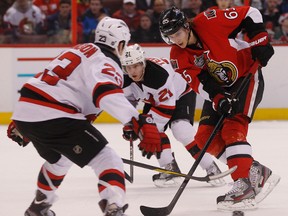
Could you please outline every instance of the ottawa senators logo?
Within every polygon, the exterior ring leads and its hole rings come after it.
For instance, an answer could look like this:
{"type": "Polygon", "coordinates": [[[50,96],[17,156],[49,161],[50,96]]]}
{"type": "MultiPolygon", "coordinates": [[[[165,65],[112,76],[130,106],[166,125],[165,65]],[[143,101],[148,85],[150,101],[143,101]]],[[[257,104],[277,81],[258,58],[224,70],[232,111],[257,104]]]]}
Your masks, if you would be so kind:
{"type": "Polygon", "coordinates": [[[210,60],[207,64],[210,75],[218,82],[223,86],[231,86],[236,80],[238,75],[238,71],[236,67],[233,63],[228,61],[218,62],[212,61],[210,60]]]}

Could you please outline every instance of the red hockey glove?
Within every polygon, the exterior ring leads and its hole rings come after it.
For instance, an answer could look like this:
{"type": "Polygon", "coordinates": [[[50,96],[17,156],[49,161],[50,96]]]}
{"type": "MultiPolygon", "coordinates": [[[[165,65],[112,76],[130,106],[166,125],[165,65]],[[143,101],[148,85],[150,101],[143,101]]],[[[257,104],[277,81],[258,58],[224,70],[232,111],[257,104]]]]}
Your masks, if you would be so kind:
{"type": "Polygon", "coordinates": [[[238,104],[238,100],[234,99],[232,100],[229,93],[222,94],[220,93],[214,97],[212,102],[213,108],[214,110],[227,117],[233,117],[237,112],[238,104]]]}
{"type": "Polygon", "coordinates": [[[19,131],[18,131],[14,122],[13,120],[9,125],[7,131],[7,136],[14,141],[18,143],[19,146],[21,146],[25,147],[30,141],[29,139],[21,135],[19,131]]]}
{"type": "Polygon", "coordinates": [[[140,114],[139,116],[139,120],[136,120],[133,116],[132,121],[133,129],[134,131],[138,136],[140,140],[140,144],[138,146],[140,150],[141,152],[142,150],[142,156],[146,156],[149,160],[154,153],[155,153],[157,158],[159,159],[162,151],[161,144],[161,140],[159,132],[153,119],[151,115],[144,114],[140,114]]]}
{"type": "Polygon", "coordinates": [[[261,66],[265,67],[267,64],[269,60],[274,54],[274,50],[270,43],[269,42],[268,33],[266,32],[261,32],[248,41],[251,47],[252,58],[255,60],[257,60],[260,62],[261,66]]]}
{"type": "Polygon", "coordinates": [[[122,136],[125,140],[130,141],[131,138],[133,142],[134,141],[138,139],[138,136],[134,131],[132,127],[133,127],[132,122],[128,122],[130,123],[125,124],[123,128],[123,132],[122,136]]]}

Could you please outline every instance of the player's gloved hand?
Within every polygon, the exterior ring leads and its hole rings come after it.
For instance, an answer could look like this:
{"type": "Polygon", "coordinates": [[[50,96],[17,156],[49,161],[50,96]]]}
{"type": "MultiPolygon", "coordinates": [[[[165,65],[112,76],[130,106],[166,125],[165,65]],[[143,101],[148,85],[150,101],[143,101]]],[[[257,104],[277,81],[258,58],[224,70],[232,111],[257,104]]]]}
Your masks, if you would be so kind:
{"type": "Polygon", "coordinates": [[[268,33],[266,32],[261,32],[248,41],[251,47],[252,58],[255,60],[257,60],[260,62],[261,66],[265,67],[267,64],[269,60],[274,54],[274,50],[270,43],[269,42],[268,33]]]}
{"type": "Polygon", "coordinates": [[[213,109],[221,114],[226,116],[227,117],[233,117],[237,112],[238,104],[238,100],[234,99],[231,99],[231,95],[228,93],[224,93],[226,94],[219,93],[214,97],[212,102],[213,106],[213,109]]]}
{"type": "Polygon", "coordinates": [[[125,124],[123,128],[123,132],[122,136],[125,140],[130,141],[131,138],[133,142],[134,141],[138,139],[138,136],[134,131],[132,127],[133,127],[132,122],[128,122],[130,123],[125,124]]]}
{"type": "Polygon", "coordinates": [[[13,120],[9,125],[7,131],[7,136],[14,141],[18,143],[19,146],[25,147],[30,141],[29,139],[20,134],[20,133],[17,129],[15,124],[13,120]]]}
{"type": "Polygon", "coordinates": [[[146,156],[149,160],[153,154],[156,154],[156,156],[159,160],[162,150],[161,145],[161,138],[159,132],[155,123],[151,115],[145,114],[141,114],[140,113],[138,121],[133,116],[132,121],[133,129],[134,131],[138,136],[140,140],[140,144],[138,146],[140,150],[141,152],[142,150],[142,156],[146,156]]]}

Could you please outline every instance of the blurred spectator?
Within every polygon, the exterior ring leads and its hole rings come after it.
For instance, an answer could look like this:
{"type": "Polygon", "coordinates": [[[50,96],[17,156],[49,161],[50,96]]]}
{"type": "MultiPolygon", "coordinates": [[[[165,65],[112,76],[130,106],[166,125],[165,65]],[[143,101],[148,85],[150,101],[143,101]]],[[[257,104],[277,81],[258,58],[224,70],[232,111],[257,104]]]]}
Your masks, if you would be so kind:
{"type": "Polygon", "coordinates": [[[269,25],[269,29],[275,30],[275,27],[279,26],[278,19],[279,21],[280,13],[278,7],[278,0],[265,0],[265,8],[267,9],[260,10],[261,13],[263,17],[263,22],[266,28],[267,28],[267,24],[269,25]]]}
{"type": "Polygon", "coordinates": [[[95,32],[95,30],[99,22],[103,17],[107,16],[106,12],[103,7],[102,2],[102,0],[89,0],[89,8],[84,14],[82,17],[83,37],[83,41],[84,43],[89,42],[94,42],[95,32]]]}
{"type": "Polygon", "coordinates": [[[191,0],[187,1],[187,8],[184,8],[183,11],[186,15],[188,18],[192,18],[199,14],[201,12],[205,10],[204,6],[202,4],[202,0],[191,0]]]}
{"type": "Polygon", "coordinates": [[[136,0],[136,8],[140,10],[142,10],[147,12],[151,10],[152,10],[154,3],[155,0],[136,0]]]}
{"type": "Polygon", "coordinates": [[[14,0],[1,0],[0,3],[0,16],[3,17],[3,16],[8,9],[9,8],[11,7],[14,2],[14,0]]]}
{"type": "Polygon", "coordinates": [[[274,37],[273,44],[279,44],[288,43],[288,13],[284,13],[286,14],[282,14],[279,19],[280,29],[276,31],[274,37]]]}
{"type": "Polygon", "coordinates": [[[123,19],[121,20],[125,21],[129,28],[131,32],[134,32],[139,26],[140,22],[140,18],[145,12],[141,10],[136,9],[136,1],[134,0],[124,0],[123,3],[122,8],[116,11],[112,16],[114,18],[123,19]]]}
{"type": "Polygon", "coordinates": [[[7,24],[7,27],[6,32],[12,34],[16,40],[23,35],[28,35],[39,34],[43,33],[44,20],[44,16],[41,11],[38,7],[32,4],[32,1],[28,0],[15,0],[14,4],[7,10],[3,18],[4,22],[8,23],[7,24]]]}
{"type": "Polygon", "coordinates": [[[262,10],[263,8],[262,0],[251,0],[251,6],[257,8],[258,10],[262,10]]]}
{"type": "MultiPolygon", "coordinates": [[[[251,1],[250,5],[253,7],[257,8],[258,10],[262,10],[264,8],[263,5],[262,1],[264,0],[249,0],[251,1]]],[[[234,6],[243,6],[243,4],[244,0],[234,0],[234,6]]]]}
{"type": "Polygon", "coordinates": [[[4,17],[0,16],[0,36],[2,33],[3,35],[5,31],[5,27],[4,23],[3,18],[4,17]]]}
{"type": "Polygon", "coordinates": [[[268,35],[270,41],[273,41],[275,33],[275,31],[278,31],[276,30],[280,28],[279,27],[275,28],[273,23],[272,21],[268,21],[265,23],[265,27],[267,31],[268,35]]]}
{"type": "Polygon", "coordinates": [[[226,9],[231,7],[233,2],[233,0],[216,0],[217,8],[222,9],[226,9]]]}
{"type": "Polygon", "coordinates": [[[159,28],[154,28],[156,27],[152,25],[152,21],[149,15],[147,14],[143,14],[140,19],[140,24],[136,31],[131,34],[131,42],[138,43],[155,43],[162,42],[162,39],[160,33],[159,28]]]}
{"type": "Polygon", "coordinates": [[[152,26],[153,24],[154,28],[158,28],[159,26],[159,18],[161,14],[162,11],[166,9],[166,7],[165,0],[155,0],[154,2],[153,9],[150,11],[146,13],[151,17],[152,21],[152,26]]]}
{"type": "Polygon", "coordinates": [[[59,5],[59,11],[47,17],[47,34],[49,37],[49,43],[54,43],[65,44],[70,43],[70,39],[71,21],[71,4],[70,0],[60,0],[59,5]]]}
{"type": "MultiPolygon", "coordinates": [[[[5,23],[3,19],[4,19],[3,17],[5,13],[8,9],[9,8],[11,7],[14,1],[15,0],[1,0],[0,3],[0,35],[5,33],[5,30],[6,32],[8,28],[7,27],[7,23],[5,23]]],[[[1,43],[2,43],[4,39],[3,38],[5,37],[1,37],[0,42],[1,43]]]]}
{"type": "MultiPolygon", "coordinates": [[[[211,7],[216,6],[216,0],[202,0],[202,5],[207,9],[211,7]]],[[[182,8],[188,8],[189,3],[190,5],[189,1],[191,0],[182,0],[182,8]]]]}
{"type": "Polygon", "coordinates": [[[288,0],[280,0],[280,2],[281,2],[279,7],[280,9],[280,14],[288,13],[288,0]]]}
{"type": "Polygon", "coordinates": [[[4,21],[3,23],[3,18],[0,14],[0,44],[6,43],[5,42],[6,38],[7,37],[3,35],[5,34],[3,34],[5,30],[4,21]]]}
{"type": "Polygon", "coordinates": [[[47,16],[52,14],[56,12],[57,12],[58,8],[59,0],[34,0],[34,5],[38,6],[41,10],[46,16],[47,18],[47,16]]]}
{"type": "Polygon", "coordinates": [[[173,0],[173,5],[176,6],[176,7],[181,9],[182,7],[182,0],[173,0]]]}
{"type": "Polygon", "coordinates": [[[174,5],[174,1],[172,0],[165,0],[166,8],[169,8],[173,6],[174,5]]]}
{"type": "Polygon", "coordinates": [[[79,17],[81,17],[89,8],[89,0],[77,0],[77,12],[79,17]]]}

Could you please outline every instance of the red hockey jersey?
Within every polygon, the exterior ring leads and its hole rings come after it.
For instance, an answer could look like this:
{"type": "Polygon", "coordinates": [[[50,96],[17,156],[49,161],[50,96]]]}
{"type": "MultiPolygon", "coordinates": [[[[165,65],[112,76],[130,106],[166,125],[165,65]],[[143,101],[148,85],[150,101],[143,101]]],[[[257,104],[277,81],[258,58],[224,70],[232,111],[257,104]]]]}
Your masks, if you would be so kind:
{"type": "Polygon", "coordinates": [[[262,15],[257,9],[250,7],[238,7],[225,10],[214,9],[206,11],[200,14],[193,20],[192,30],[199,40],[198,44],[187,46],[184,50],[174,44],[171,49],[170,56],[172,64],[174,64],[176,72],[180,73],[183,77],[193,89],[195,91],[200,94],[206,99],[208,99],[208,94],[204,91],[200,82],[197,76],[202,70],[206,70],[222,87],[230,87],[238,78],[246,75],[254,61],[252,59],[250,46],[248,42],[238,39],[237,35],[245,25],[253,23],[262,23],[262,15]],[[244,22],[248,19],[253,21],[251,22],[244,22]]]}

